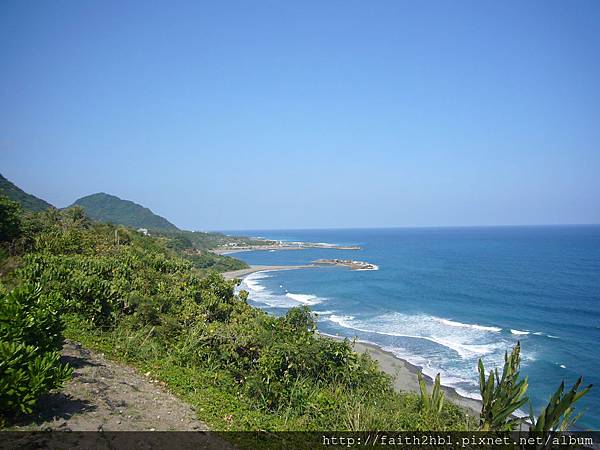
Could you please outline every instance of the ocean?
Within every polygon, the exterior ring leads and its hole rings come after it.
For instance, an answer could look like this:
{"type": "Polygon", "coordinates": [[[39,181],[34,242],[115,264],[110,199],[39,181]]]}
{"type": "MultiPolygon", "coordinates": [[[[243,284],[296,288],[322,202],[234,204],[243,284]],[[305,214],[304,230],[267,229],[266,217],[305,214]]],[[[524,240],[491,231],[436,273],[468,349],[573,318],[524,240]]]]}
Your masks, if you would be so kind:
{"type": "Polygon", "coordinates": [[[577,405],[587,412],[578,423],[579,428],[600,429],[600,338],[600,226],[532,226],[528,227],[499,227],[297,230],[280,231],[250,230],[231,232],[227,234],[258,236],[271,239],[361,246],[361,250],[310,249],[295,251],[264,251],[242,252],[232,255],[250,264],[273,265],[300,265],[322,258],[354,259],[376,264],[378,271],[353,271],[343,267],[329,267],[253,273],[244,280],[241,287],[249,291],[250,303],[276,315],[284,314],[291,306],[308,305],[318,316],[318,327],[323,333],[345,336],[374,344],[418,366],[431,377],[441,372],[442,383],[453,387],[462,395],[476,398],[478,394],[477,361],[482,357],[487,369],[502,365],[505,352],[520,341],[522,348],[522,374],[529,377],[529,397],[537,413],[563,379],[570,385],[582,374],[586,384],[594,382],[595,386],[577,405]]]}

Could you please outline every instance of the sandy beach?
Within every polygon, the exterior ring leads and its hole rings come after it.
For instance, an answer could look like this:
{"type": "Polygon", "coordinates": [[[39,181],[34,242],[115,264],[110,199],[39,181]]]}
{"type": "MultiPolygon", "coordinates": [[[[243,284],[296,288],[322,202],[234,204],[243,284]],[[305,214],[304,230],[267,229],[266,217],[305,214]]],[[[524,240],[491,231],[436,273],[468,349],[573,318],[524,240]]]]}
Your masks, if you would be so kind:
{"type": "Polygon", "coordinates": [[[240,279],[250,274],[263,271],[286,270],[300,269],[309,268],[314,268],[318,266],[309,264],[307,265],[251,265],[249,268],[226,272],[224,272],[221,274],[224,278],[229,280],[238,278],[240,279]]]}
{"type": "MultiPolygon", "coordinates": [[[[399,391],[419,392],[418,377],[419,368],[407,361],[397,357],[393,354],[385,351],[374,345],[358,341],[353,344],[356,352],[368,352],[374,360],[378,361],[380,369],[394,377],[394,387],[399,391]]],[[[447,399],[465,409],[471,415],[478,416],[481,409],[481,402],[477,400],[459,395],[454,388],[442,386],[447,399]]],[[[424,377],[428,386],[432,386],[433,382],[431,378],[424,374],[424,377]]]]}
{"type": "MultiPolygon", "coordinates": [[[[398,391],[420,393],[417,374],[420,372],[420,368],[403,359],[399,358],[392,353],[383,350],[375,345],[358,341],[353,344],[356,352],[368,352],[374,360],[378,362],[380,369],[393,377],[394,388],[398,391]]],[[[465,409],[470,415],[478,416],[481,409],[481,402],[474,399],[462,396],[455,391],[452,387],[442,386],[447,399],[465,409]]],[[[320,267],[315,265],[283,266],[269,266],[253,265],[246,269],[228,272],[221,274],[227,279],[242,278],[252,273],[263,271],[276,270],[288,270],[320,267]]],[[[429,387],[433,384],[433,380],[424,373],[424,377],[429,387]]],[[[320,334],[325,338],[343,339],[343,337],[320,334]]]]}

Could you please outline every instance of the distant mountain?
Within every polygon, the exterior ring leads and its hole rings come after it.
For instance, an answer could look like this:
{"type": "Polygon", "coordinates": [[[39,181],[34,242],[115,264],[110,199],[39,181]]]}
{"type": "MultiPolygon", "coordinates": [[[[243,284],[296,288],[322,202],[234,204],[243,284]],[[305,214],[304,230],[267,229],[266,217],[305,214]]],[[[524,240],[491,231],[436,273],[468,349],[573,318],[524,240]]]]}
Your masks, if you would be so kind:
{"type": "Polygon", "coordinates": [[[177,227],[161,216],[154,214],[151,210],[133,202],[128,200],[123,200],[118,197],[104,193],[97,193],[79,199],[73,204],[82,207],[86,212],[89,217],[98,221],[128,226],[135,228],[145,228],[153,230],[163,230],[178,231],[177,227]]]}
{"type": "Polygon", "coordinates": [[[19,203],[24,210],[35,211],[41,211],[49,208],[53,208],[53,206],[47,202],[39,198],[25,192],[10,181],[0,174],[0,193],[10,199],[19,203]]]}

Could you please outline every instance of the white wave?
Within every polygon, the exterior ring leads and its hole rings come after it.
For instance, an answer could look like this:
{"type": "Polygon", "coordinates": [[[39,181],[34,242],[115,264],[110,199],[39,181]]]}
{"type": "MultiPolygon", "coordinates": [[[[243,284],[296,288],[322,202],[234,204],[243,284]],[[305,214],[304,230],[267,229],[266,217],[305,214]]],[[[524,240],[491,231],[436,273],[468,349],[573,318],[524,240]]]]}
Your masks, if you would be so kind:
{"type": "Polygon", "coordinates": [[[265,270],[264,272],[256,272],[249,275],[243,279],[242,285],[248,288],[249,292],[261,292],[265,290],[265,287],[261,285],[258,280],[264,279],[270,277],[265,270]]]}
{"type": "Polygon", "coordinates": [[[296,307],[300,304],[309,305],[315,305],[322,302],[325,299],[309,294],[291,293],[285,290],[286,294],[282,295],[269,291],[265,286],[261,284],[261,280],[272,277],[267,271],[262,271],[253,273],[244,278],[241,283],[239,289],[246,289],[249,293],[249,299],[252,301],[265,304],[272,307],[285,308],[289,308],[296,307]]]}
{"type": "Polygon", "coordinates": [[[355,269],[355,271],[374,271],[379,270],[379,266],[375,265],[376,264],[371,264],[371,268],[359,269],[355,269]]]}
{"type": "Polygon", "coordinates": [[[476,392],[467,391],[467,390],[451,385],[447,385],[453,388],[456,392],[456,393],[462,397],[477,400],[482,400],[482,398],[480,394],[476,392]]]}
{"type": "Polygon", "coordinates": [[[340,316],[333,314],[328,318],[328,319],[333,322],[338,324],[346,328],[352,328],[352,325],[350,325],[350,321],[354,320],[354,316],[344,315],[340,316]]]}
{"type": "Polygon", "coordinates": [[[333,314],[333,311],[325,310],[326,311],[321,311],[313,310],[313,313],[321,315],[329,315],[333,314]]]}
{"type": "Polygon", "coordinates": [[[554,335],[548,334],[546,334],[542,332],[534,332],[533,335],[542,336],[543,336],[554,339],[559,339],[559,337],[554,335]]]}
{"type": "Polygon", "coordinates": [[[510,329],[511,334],[516,335],[528,335],[531,333],[528,331],[524,331],[512,329],[510,329]]]}
{"type": "Polygon", "coordinates": [[[564,369],[566,369],[566,366],[562,364],[560,364],[560,367],[564,369]]]}
{"type": "Polygon", "coordinates": [[[246,289],[249,293],[249,299],[255,302],[265,304],[271,307],[288,308],[298,306],[298,303],[282,295],[278,295],[267,290],[266,287],[260,284],[260,280],[272,277],[265,271],[253,273],[244,278],[239,287],[241,289],[246,289]]]}
{"type": "Polygon", "coordinates": [[[285,296],[303,304],[308,305],[314,305],[322,302],[323,299],[320,298],[314,295],[308,294],[301,294],[291,293],[287,292],[285,296]]]}
{"type": "Polygon", "coordinates": [[[322,247],[337,247],[337,244],[328,243],[324,243],[320,242],[315,244],[318,245],[322,247]]]}
{"type": "MultiPolygon", "coordinates": [[[[442,385],[448,387],[455,389],[457,393],[463,397],[479,400],[482,400],[478,392],[478,386],[469,372],[467,372],[462,376],[455,374],[433,362],[431,358],[427,358],[420,354],[415,354],[410,352],[403,348],[391,346],[383,346],[382,349],[393,354],[397,357],[406,361],[420,368],[423,373],[433,380],[439,372],[442,385]]],[[[361,340],[361,342],[365,342],[377,345],[376,343],[361,340]]]]}
{"type": "Polygon", "coordinates": [[[504,344],[498,341],[490,342],[489,335],[494,332],[490,330],[484,330],[467,326],[463,327],[449,326],[440,318],[424,315],[408,315],[400,313],[389,313],[366,320],[362,320],[346,315],[332,315],[328,317],[329,320],[343,327],[362,332],[397,337],[426,340],[452,350],[464,359],[490,354],[504,344]]]}
{"type": "Polygon", "coordinates": [[[433,319],[442,323],[446,325],[451,326],[463,328],[470,328],[483,331],[500,332],[502,328],[491,326],[484,326],[476,324],[467,324],[447,319],[439,318],[433,318],[433,319]]]}

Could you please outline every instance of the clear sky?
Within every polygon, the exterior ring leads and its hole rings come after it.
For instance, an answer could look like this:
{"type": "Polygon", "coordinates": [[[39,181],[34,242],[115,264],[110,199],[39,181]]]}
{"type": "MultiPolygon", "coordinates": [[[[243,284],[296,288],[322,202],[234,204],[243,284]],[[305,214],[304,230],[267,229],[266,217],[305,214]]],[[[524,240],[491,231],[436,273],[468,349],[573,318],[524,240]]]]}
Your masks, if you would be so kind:
{"type": "Polygon", "coordinates": [[[141,203],[186,229],[219,229],[584,223],[600,223],[600,2],[596,0],[556,1],[188,1],[4,1],[0,2],[0,172],[22,188],[62,208],[82,196],[102,191],[141,203]]]}

